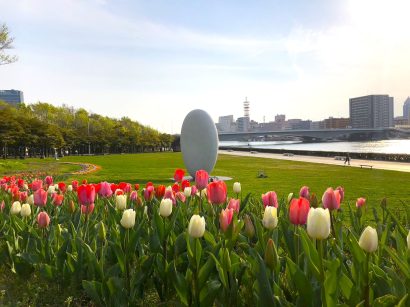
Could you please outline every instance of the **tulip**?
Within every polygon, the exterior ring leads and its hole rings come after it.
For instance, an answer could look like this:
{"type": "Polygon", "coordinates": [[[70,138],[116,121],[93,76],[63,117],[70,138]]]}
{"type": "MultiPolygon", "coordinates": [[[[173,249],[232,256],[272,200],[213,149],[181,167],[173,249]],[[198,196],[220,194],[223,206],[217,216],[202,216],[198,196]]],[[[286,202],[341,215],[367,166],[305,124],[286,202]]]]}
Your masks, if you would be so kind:
{"type": "Polygon", "coordinates": [[[120,182],[118,185],[119,189],[123,190],[125,194],[126,193],[130,193],[131,189],[131,184],[124,182],[120,182]]]}
{"type": "Polygon", "coordinates": [[[79,184],[77,180],[73,180],[75,181],[72,181],[72,185],[73,191],[77,191],[78,190],[78,186],[79,184]]]}
{"type": "Polygon", "coordinates": [[[66,184],[63,182],[59,182],[58,185],[58,189],[63,193],[65,193],[67,188],[66,184]]]}
{"type": "Polygon", "coordinates": [[[140,185],[139,184],[135,184],[134,186],[136,191],[139,191],[140,187],[140,185]]]}
{"type": "Polygon", "coordinates": [[[56,192],[57,191],[59,190],[59,185],[58,184],[54,184],[54,188],[56,192]]]}
{"type": "Polygon", "coordinates": [[[34,196],[32,193],[29,197],[28,195],[27,202],[27,203],[31,205],[31,206],[34,205],[34,196]]]}
{"type": "Polygon", "coordinates": [[[228,209],[232,209],[234,212],[239,213],[240,207],[240,201],[239,199],[235,199],[231,198],[229,201],[228,205],[227,206],[228,209]]]}
{"type": "Polygon", "coordinates": [[[266,206],[265,209],[262,222],[264,227],[271,230],[275,228],[277,226],[278,222],[277,212],[277,208],[272,206],[266,206]]]}
{"type": "Polygon", "coordinates": [[[155,190],[153,186],[149,186],[147,187],[143,190],[143,192],[145,201],[148,202],[152,200],[155,194],[155,190]]]}
{"type": "Polygon", "coordinates": [[[279,259],[276,247],[273,240],[270,237],[269,239],[265,250],[264,261],[266,264],[270,269],[272,272],[277,267],[279,263],[279,259]]]}
{"type": "Polygon", "coordinates": [[[265,208],[268,206],[272,206],[276,208],[278,207],[278,202],[276,193],[274,191],[270,191],[265,194],[262,194],[262,201],[265,208]]]}
{"type": "Polygon", "coordinates": [[[206,188],[208,184],[209,178],[209,173],[204,170],[197,170],[195,176],[196,187],[200,190],[202,190],[206,188]]]}
{"type": "Polygon", "coordinates": [[[82,213],[87,215],[92,213],[95,207],[94,203],[87,205],[81,205],[81,211],[82,213]]]}
{"type": "Polygon", "coordinates": [[[410,229],[407,237],[407,246],[410,251],[410,229]]]}
{"type": "Polygon", "coordinates": [[[72,200],[70,200],[69,205],[69,211],[72,213],[74,213],[76,208],[75,207],[74,201],[72,200]]]}
{"type": "Polygon", "coordinates": [[[22,217],[27,217],[31,215],[31,208],[29,204],[27,203],[26,203],[22,205],[20,213],[22,217]]]}
{"type": "Polygon", "coordinates": [[[19,200],[22,202],[26,202],[28,196],[28,192],[26,191],[22,192],[20,192],[19,195],[19,200]]]}
{"type": "Polygon", "coordinates": [[[203,198],[207,198],[207,189],[204,189],[200,191],[200,197],[203,198]]]}
{"type": "Polygon", "coordinates": [[[155,187],[155,197],[158,199],[162,199],[160,198],[164,197],[166,187],[163,185],[159,185],[155,187]]]}
{"type": "Polygon", "coordinates": [[[4,212],[3,211],[5,207],[5,203],[3,199],[0,205],[0,212],[4,212]]]}
{"type": "Polygon", "coordinates": [[[98,192],[98,193],[101,197],[108,198],[112,196],[113,192],[111,189],[111,185],[107,182],[101,182],[100,188],[98,192]]]}
{"type": "Polygon", "coordinates": [[[53,180],[52,176],[47,176],[45,179],[45,183],[49,186],[53,184],[53,180]]]}
{"type": "Polygon", "coordinates": [[[186,199],[186,197],[184,193],[182,192],[177,192],[175,195],[176,199],[177,199],[182,202],[185,203],[186,199]]]}
{"type": "Polygon", "coordinates": [[[189,197],[191,196],[192,188],[190,187],[185,187],[184,192],[185,197],[189,197]]]}
{"type": "Polygon", "coordinates": [[[67,191],[70,192],[74,191],[73,190],[73,186],[72,185],[68,185],[67,187],[67,191]]]}
{"type": "Polygon", "coordinates": [[[176,193],[180,191],[181,189],[181,188],[177,182],[176,182],[172,185],[172,189],[174,193],[176,193]]]}
{"type": "Polygon", "coordinates": [[[40,212],[37,216],[37,221],[39,228],[44,228],[48,227],[48,226],[50,222],[50,218],[47,213],[43,211],[44,212],[40,212]]]}
{"type": "Polygon", "coordinates": [[[121,224],[124,228],[129,229],[133,227],[134,227],[135,223],[136,212],[132,209],[128,209],[123,212],[122,218],[120,221],[121,224]]]}
{"type": "Polygon", "coordinates": [[[130,195],[130,200],[132,203],[136,203],[138,198],[138,194],[137,191],[132,191],[130,195]]]}
{"type": "Polygon", "coordinates": [[[114,193],[115,196],[120,195],[124,195],[124,191],[118,188],[114,191],[113,195],[114,193]]]}
{"type": "Polygon", "coordinates": [[[23,188],[25,183],[24,184],[24,180],[20,178],[17,180],[17,184],[19,188],[23,188]]]}
{"type": "Polygon", "coordinates": [[[339,186],[335,189],[338,191],[339,191],[340,198],[340,202],[343,202],[344,198],[344,188],[341,186],[339,186]]]}
{"type": "Polygon", "coordinates": [[[32,191],[35,191],[41,188],[42,188],[43,184],[42,180],[34,180],[31,185],[32,191]]]}
{"type": "Polygon", "coordinates": [[[307,218],[310,208],[309,201],[305,198],[303,197],[298,198],[300,199],[292,199],[290,204],[289,211],[289,217],[292,224],[297,225],[302,225],[306,224],[307,218]]]}
{"type": "Polygon", "coordinates": [[[310,237],[316,239],[321,239],[319,240],[325,239],[329,236],[330,232],[331,223],[330,222],[330,214],[328,209],[318,208],[310,208],[307,218],[307,231],[310,237]]]}
{"type": "Polygon", "coordinates": [[[207,189],[208,202],[212,204],[221,204],[225,203],[227,194],[227,189],[226,185],[224,181],[215,181],[208,184],[207,189]]]}
{"type": "Polygon", "coordinates": [[[221,230],[224,232],[226,232],[228,228],[232,221],[233,217],[233,209],[228,209],[228,208],[221,211],[219,219],[220,223],[221,230]]]}
{"type": "Polygon", "coordinates": [[[172,212],[173,203],[171,199],[167,199],[163,198],[160,204],[159,213],[162,217],[168,217],[172,212]]]}
{"type": "Polygon", "coordinates": [[[41,188],[34,192],[34,205],[41,207],[43,207],[46,205],[47,201],[47,192],[41,188]]]}
{"type": "Polygon", "coordinates": [[[195,238],[199,238],[203,236],[205,231],[205,218],[198,215],[193,215],[190,220],[190,222],[188,228],[188,232],[191,237],[195,238]]]}
{"type": "Polygon", "coordinates": [[[176,206],[176,200],[174,194],[174,193],[171,187],[170,186],[166,188],[164,196],[164,199],[171,199],[171,200],[174,206],[175,204],[176,206]]]}
{"type": "Polygon", "coordinates": [[[98,234],[99,239],[103,241],[107,240],[106,239],[106,228],[104,223],[102,222],[104,221],[100,221],[95,227],[96,227],[98,234]]]}
{"type": "Polygon", "coordinates": [[[85,205],[94,204],[95,198],[95,188],[93,185],[83,184],[77,188],[77,193],[79,202],[81,205],[85,205]]]}
{"type": "Polygon", "coordinates": [[[15,215],[19,214],[22,208],[21,205],[22,204],[18,201],[14,201],[10,209],[10,214],[15,215]]]}
{"type": "Polygon", "coordinates": [[[369,226],[367,226],[363,231],[360,237],[359,241],[359,245],[365,252],[370,253],[371,253],[377,250],[378,244],[378,235],[376,229],[373,228],[369,226]]]}
{"type": "Polygon", "coordinates": [[[252,238],[255,234],[255,229],[251,219],[249,215],[245,215],[244,217],[245,229],[245,234],[250,238],[252,238]]]}
{"type": "Polygon", "coordinates": [[[48,194],[52,194],[56,192],[55,186],[51,185],[50,187],[49,185],[47,192],[48,194]]]}
{"type": "Polygon", "coordinates": [[[304,186],[300,189],[299,196],[304,198],[309,199],[310,191],[309,192],[309,187],[305,186],[304,186]]]}
{"type": "Polygon", "coordinates": [[[181,182],[183,180],[185,173],[185,171],[181,169],[176,169],[174,175],[174,180],[177,182],[181,182]]]}
{"type": "Polygon", "coordinates": [[[366,204],[366,199],[364,198],[358,198],[356,202],[356,207],[359,208],[360,208],[366,204]]]}
{"type": "Polygon", "coordinates": [[[241,193],[241,184],[239,182],[235,182],[233,185],[233,192],[237,194],[241,193]]]}
{"type": "Polygon", "coordinates": [[[182,192],[186,187],[190,187],[190,184],[189,180],[182,180],[181,185],[182,192]]]}
{"type": "Polygon", "coordinates": [[[125,195],[117,195],[115,199],[116,208],[119,210],[125,210],[126,208],[127,196],[125,195]]]}
{"type": "Polygon", "coordinates": [[[191,196],[195,196],[198,191],[197,187],[194,185],[192,186],[191,187],[191,196]]]}
{"type": "Polygon", "coordinates": [[[61,206],[63,202],[64,198],[64,195],[55,193],[55,194],[52,195],[52,204],[55,206],[61,206]]]}
{"type": "Polygon", "coordinates": [[[330,210],[337,210],[340,208],[340,204],[341,198],[340,190],[333,190],[333,189],[329,187],[325,192],[322,197],[322,199],[323,207],[330,210]]]}

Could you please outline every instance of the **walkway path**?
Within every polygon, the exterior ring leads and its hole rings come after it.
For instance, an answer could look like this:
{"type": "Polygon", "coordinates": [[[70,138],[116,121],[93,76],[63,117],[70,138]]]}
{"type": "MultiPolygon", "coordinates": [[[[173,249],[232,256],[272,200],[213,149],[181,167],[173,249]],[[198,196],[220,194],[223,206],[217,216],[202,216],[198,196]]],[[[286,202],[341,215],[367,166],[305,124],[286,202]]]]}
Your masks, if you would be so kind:
{"type": "MultiPolygon", "coordinates": [[[[319,163],[333,165],[344,166],[344,160],[336,160],[332,157],[305,156],[303,155],[291,155],[287,156],[282,154],[268,153],[263,153],[255,151],[249,152],[236,151],[228,150],[219,150],[219,154],[222,154],[238,156],[253,157],[265,158],[286,160],[295,161],[307,162],[314,163],[319,163]]],[[[410,163],[396,162],[392,162],[373,160],[367,160],[351,159],[350,166],[353,167],[360,167],[360,165],[371,165],[374,169],[393,170],[393,171],[410,172],[410,163]]]]}

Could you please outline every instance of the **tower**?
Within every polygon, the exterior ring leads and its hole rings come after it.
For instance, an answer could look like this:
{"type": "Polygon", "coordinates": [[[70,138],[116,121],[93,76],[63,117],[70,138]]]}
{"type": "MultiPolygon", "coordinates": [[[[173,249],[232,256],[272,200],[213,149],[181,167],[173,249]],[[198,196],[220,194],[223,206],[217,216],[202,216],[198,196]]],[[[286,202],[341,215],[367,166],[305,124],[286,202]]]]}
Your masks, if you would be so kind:
{"type": "Polygon", "coordinates": [[[244,102],[243,103],[244,113],[244,117],[248,118],[248,120],[250,116],[249,114],[250,108],[250,104],[246,97],[244,102]]]}

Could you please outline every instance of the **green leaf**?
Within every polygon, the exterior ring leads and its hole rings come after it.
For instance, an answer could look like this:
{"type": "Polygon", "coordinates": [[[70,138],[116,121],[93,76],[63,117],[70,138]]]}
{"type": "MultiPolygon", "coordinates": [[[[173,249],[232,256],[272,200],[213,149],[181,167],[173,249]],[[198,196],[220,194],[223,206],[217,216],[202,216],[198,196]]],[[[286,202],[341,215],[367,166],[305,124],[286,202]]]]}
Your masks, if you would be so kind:
{"type": "Polygon", "coordinates": [[[202,246],[200,240],[201,239],[196,238],[195,241],[195,250],[196,266],[199,270],[200,267],[200,263],[202,254],[202,246]]]}
{"type": "Polygon", "coordinates": [[[174,280],[173,284],[175,289],[177,292],[178,296],[181,301],[183,305],[188,306],[188,285],[184,276],[176,270],[175,265],[172,265],[172,271],[174,276],[174,280]]]}
{"type": "Polygon", "coordinates": [[[303,271],[301,271],[299,267],[288,257],[286,257],[287,268],[289,271],[291,278],[290,280],[294,283],[299,292],[298,299],[303,301],[304,306],[313,306],[313,290],[310,282],[307,278],[303,271]]]}
{"type": "Polygon", "coordinates": [[[208,257],[208,258],[204,265],[200,268],[198,278],[199,287],[201,290],[208,279],[211,272],[213,271],[214,267],[214,260],[210,257],[208,257]]]}
{"type": "Polygon", "coordinates": [[[338,284],[340,287],[342,295],[347,299],[345,300],[350,300],[351,298],[352,293],[353,283],[344,273],[342,273],[338,282],[338,284]]]}
{"type": "Polygon", "coordinates": [[[269,280],[265,264],[262,258],[258,254],[254,253],[254,257],[256,258],[257,264],[256,268],[253,269],[253,272],[256,278],[257,286],[257,293],[259,297],[259,302],[264,306],[275,306],[274,296],[272,291],[272,287],[269,280]]]}
{"type": "Polygon", "coordinates": [[[397,305],[397,307],[404,307],[408,306],[408,300],[409,294],[406,294],[399,302],[397,305]]]}
{"type": "Polygon", "coordinates": [[[251,193],[248,193],[243,200],[242,202],[241,200],[241,204],[240,211],[238,212],[242,213],[245,209],[247,206],[249,202],[250,196],[251,198],[251,193]]]}
{"type": "Polygon", "coordinates": [[[338,271],[340,266],[340,262],[338,258],[336,258],[331,261],[326,261],[328,262],[327,269],[325,273],[325,292],[326,298],[328,305],[332,306],[336,306],[337,302],[337,292],[339,285],[339,276],[338,271]]]}
{"type": "Polygon", "coordinates": [[[385,246],[385,251],[389,254],[392,259],[400,269],[407,279],[410,279],[410,269],[407,263],[405,262],[397,256],[397,253],[387,246],[385,246]]]}
{"type": "Polygon", "coordinates": [[[104,306],[103,302],[102,293],[102,285],[100,282],[83,280],[82,285],[87,294],[97,305],[104,306]]]}
{"type": "Polygon", "coordinates": [[[389,294],[387,294],[374,300],[372,306],[375,307],[380,307],[393,306],[397,303],[398,299],[396,296],[389,294]]]}
{"type": "Polygon", "coordinates": [[[214,260],[219,277],[224,287],[224,288],[228,288],[228,278],[227,273],[224,269],[221,264],[215,256],[211,253],[208,254],[212,257],[213,261],[214,260]]]}
{"type": "Polygon", "coordinates": [[[117,258],[118,263],[121,269],[122,273],[125,273],[125,255],[119,243],[115,243],[111,242],[112,249],[113,249],[115,254],[117,258]]]}
{"type": "Polygon", "coordinates": [[[319,255],[316,249],[311,240],[308,236],[305,230],[301,228],[299,232],[301,234],[301,238],[302,246],[308,261],[309,266],[311,270],[315,276],[317,280],[320,280],[321,278],[320,272],[318,267],[319,261],[319,255]]]}
{"type": "Polygon", "coordinates": [[[221,286],[221,283],[217,280],[211,280],[204,286],[200,292],[200,306],[210,306],[208,307],[214,306],[214,302],[217,295],[220,290],[221,286]]]}

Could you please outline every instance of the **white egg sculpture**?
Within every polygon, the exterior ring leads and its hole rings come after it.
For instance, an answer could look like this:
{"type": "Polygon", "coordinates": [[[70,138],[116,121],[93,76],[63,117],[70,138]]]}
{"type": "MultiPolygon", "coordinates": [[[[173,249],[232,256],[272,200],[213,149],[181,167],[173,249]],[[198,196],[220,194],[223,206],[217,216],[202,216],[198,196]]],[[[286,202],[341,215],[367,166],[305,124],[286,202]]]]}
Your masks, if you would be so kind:
{"type": "Polygon", "coordinates": [[[196,171],[201,169],[206,170],[209,174],[213,169],[217,160],[218,146],[218,136],[215,124],[208,113],[200,109],[196,109],[188,113],[184,120],[181,131],[181,136],[180,141],[183,158],[186,168],[192,177],[195,178],[196,171]]]}

